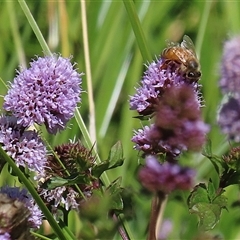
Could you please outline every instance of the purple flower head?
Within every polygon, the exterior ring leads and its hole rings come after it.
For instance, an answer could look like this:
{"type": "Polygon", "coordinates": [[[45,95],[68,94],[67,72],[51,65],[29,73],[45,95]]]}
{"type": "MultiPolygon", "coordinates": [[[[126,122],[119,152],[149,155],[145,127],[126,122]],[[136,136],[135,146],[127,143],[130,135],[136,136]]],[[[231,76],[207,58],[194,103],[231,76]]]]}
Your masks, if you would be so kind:
{"type": "Polygon", "coordinates": [[[142,185],[150,191],[154,192],[161,191],[165,193],[169,193],[175,190],[186,190],[190,189],[193,185],[193,180],[195,173],[192,169],[179,167],[179,165],[166,162],[162,164],[160,164],[155,156],[150,155],[146,157],[146,165],[140,169],[139,174],[139,178],[142,185]]]}
{"type": "Polygon", "coordinates": [[[230,93],[228,92],[235,93],[239,93],[240,91],[240,36],[236,36],[225,43],[223,50],[222,62],[221,63],[221,78],[219,83],[221,88],[224,93],[230,93]]]}
{"type": "MultiPolygon", "coordinates": [[[[199,85],[196,83],[189,83],[183,75],[179,73],[180,64],[173,61],[169,62],[166,66],[164,58],[160,57],[155,63],[155,61],[150,64],[145,72],[140,84],[139,88],[136,88],[136,94],[130,97],[130,110],[137,110],[140,115],[149,115],[153,114],[158,103],[165,91],[173,86],[179,86],[185,84],[190,85],[194,90],[197,96],[199,95],[198,91],[199,85]]],[[[201,99],[197,97],[200,105],[201,99]]]]}
{"type": "Polygon", "coordinates": [[[233,141],[239,142],[240,140],[240,97],[238,96],[233,96],[233,95],[227,97],[227,101],[225,101],[221,106],[218,117],[218,123],[223,133],[228,135],[229,138],[235,140],[233,141]]]}
{"type": "Polygon", "coordinates": [[[141,150],[146,154],[150,154],[167,153],[175,156],[186,150],[196,151],[200,150],[205,141],[205,136],[209,129],[208,126],[203,123],[201,119],[199,105],[195,93],[192,88],[186,85],[181,85],[183,86],[174,87],[167,89],[159,101],[157,108],[156,106],[155,123],[148,127],[146,127],[142,130],[138,130],[132,140],[136,144],[134,149],[141,150]]]}
{"type": "Polygon", "coordinates": [[[81,87],[80,87],[82,79],[80,74],[74,69],[74,65],[71,63],[69,58],[64,58],[60,56],[54,55],[53,56],[39,57],[30,63],[30,68],[22,70],[14,80],[8,93],[3,100],[5,100],[4,105],[5,110],[12,112],[13,115],[18,118],[18,123],[23,125],[25,128],[35,123],[40,124],[45,124],[48,131],[55,134],[57,131],[65,128],[67,122],[73,117],[75,108],[80,101],[81,87]]]}
{"type": "MultiPolygon", "coordinates": [[[[40,210],[34,201],[30,194],[29,195],[26,189],[21,189],[17,187],[11,187],[5,186],[0,189],[1,198],[0,199],[1,205],[0,210],[0,217],[1,215],[6,217],[3,210],[6,209],[7,203],[10,204],[10,203],[14,205],[13,208],[18,208],[19,206],[21,215],[22,218],[26,218],[28,228],[39,228],[42,223],[42,214],[40,210]]],[[[16,213],[11,210],[11,208],[8,212],[9,213],[16,213]]],[[[17,216],[13,217],[16,218],[17,216]]]]}
{"type": "Polygon", "coordinates": [[[34,171],[42,175],[44,171],[44,167],[46,163],[46,148],[44,145],[37,132],[31,130],[25,131],[25,128],[17,123],[17,119],[14,117],[4,116],[0,116],[0,143],[8,155],[14,159],[17,166],[29,167],[29,170],[34,171]]]}

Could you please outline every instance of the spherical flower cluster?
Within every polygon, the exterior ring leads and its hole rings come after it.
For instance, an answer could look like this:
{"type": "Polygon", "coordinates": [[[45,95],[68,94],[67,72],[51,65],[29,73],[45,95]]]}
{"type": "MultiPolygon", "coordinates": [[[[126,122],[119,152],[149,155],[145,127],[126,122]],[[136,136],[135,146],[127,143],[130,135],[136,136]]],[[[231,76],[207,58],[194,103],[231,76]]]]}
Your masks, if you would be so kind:
{"type": "Polygon", "coordinates": [[[223,50],[223,53],[221,65],[221,76],[220,81],[219,83],[221,88],[224,93],[239,93],[240,91],[240,40],[240,36],[237,36],[225,42],[223,50]]]}
{"type": "Polygon", "coordinates": [[[4,99],[5,100],[4,105],[5,110],[10,111],[18,119],[18,123],[26,127],[27,127],[35,123],[40,124],[44,124],[49,132],[55,134],[57,131],[65,128],[67,122],[73,117],[75,108],[80,100],[81,86],[81,75],[74,69],[74,65],[72,65],[69,58],[64,58],[60,56],[54,55],[53,56],[39,57],[30,63],[30,68],[22,70],[14,80],[10,87],[10,89],[4,99]]]}
{"type": "MultiPolygon", "coordinates": [[[[26,189],[21,189],[17,187],[11,187],[5,186],[0,189],[1,198],[0,199],[0,219],[3,220],[4,218],[10,220],[10,222],[2,221],[0,221],[2,225],[7,225],[11,228],[11,224],[16,223],[16,219],[19,218],[19,223],[20,225],[21,221],[26,220],[28,229],[29,228],[34,228],[36,229],[40,227],[42,223],[42,214],[40,210],[36,204],[35,204],[33,199],[26,189]],[[19,214],[20,216],[17,215],[19,214]]],[[[5,226],[6,230],[9,227],[5,226]]],[[[22,231],[26,230],[27,229],[23,229],[22,231]]]]}
{"type": "Polygon", "coordinates": [[[193,180],[195,173],[192,169],[179,167],[179,165],[166,162],[162,164],[160,164],[155,156],[149,155],[146,158],[146,165],[140,169],[139,174],[139,178],[142,185],[150,191],[155,192],[161,191],[165,193],[169,193],[175,190],[186,190],[190,189],[193,185],[193,180]]]}
{"type": "Polygon", "coordinates": [[[161,57],[155,61],[150,64],[145,72],[140,84],[140,86],[136,90],[136,94],[130,97],[130,110],[137,110],[140,115],[150,115],[155,112],[155,109],[158,104],[159,100],[162,96],[164,94],[165,90],[174,86],[178,86],[186,84],[191,85],[195,92],[199,105],[201,105],[201,99],[200,95],[198,91],[199,85],[196,83],[189,83],[179,72],[179,64],[175,62],[171,62],[168,66],[163,68],[165,60],[161,57]]]}
{"type": "Polygon", "coordinates": [[[147,154],[170,153],[174,156],[185,150],[191,150],[196,151],[200,150],[205,140],[205,136],[209,129],[207,125],[202,122],[200,112],[199,106],[192,88],[186,85],[178,86],[179,87],[174,86],[166,90],[156,108],[155,119],[155,123],[149,127],[145,127],[143,130],[139,130],[131,140],[136,143],[135,148],[142,151],[147,154]]]}
{"type": "Polygon", "coordinates": [[[28,167],[29,170],[34,171],[40,174],[43,174],[46,161],[46,148],[38,135],[36,131],[29,130],[25,132],[25,128],[19,124],[17,124],[17,118],[10,116],[0,116],[0,143],[8,155],[14,159],[17,166],[28,167]]]}

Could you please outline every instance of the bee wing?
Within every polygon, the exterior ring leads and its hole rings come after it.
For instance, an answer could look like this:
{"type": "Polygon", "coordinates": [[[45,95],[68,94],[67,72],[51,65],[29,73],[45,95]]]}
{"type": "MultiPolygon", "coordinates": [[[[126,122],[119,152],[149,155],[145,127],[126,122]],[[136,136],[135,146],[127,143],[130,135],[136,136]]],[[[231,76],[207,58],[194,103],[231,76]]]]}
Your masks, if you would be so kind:
{"type": "Polygon", "coordinates": [[[180,43],[171,41],[169,39],[165,40],[165,41],[168,48],[172,47],[179,46],[179,44],[180,43]]]}
{"type": "Polygon", "coordinates": [[[183,47],[191,51],[194,55],[195,56],[196,56],[195,47],[190,37],[186,35],[184,35],[183,40],[181,44],[181,47],[183,47]]]}

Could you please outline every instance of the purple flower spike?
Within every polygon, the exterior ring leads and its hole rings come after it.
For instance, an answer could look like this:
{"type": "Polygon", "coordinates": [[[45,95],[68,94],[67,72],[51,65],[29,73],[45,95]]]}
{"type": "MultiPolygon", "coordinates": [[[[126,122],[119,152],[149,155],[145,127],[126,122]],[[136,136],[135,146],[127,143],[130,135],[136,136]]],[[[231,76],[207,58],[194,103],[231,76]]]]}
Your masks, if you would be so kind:
{"type": "Polygon", "coordinates": [[[132,140],[135,144],[135,149],[143,151],[144,155],[149,154],[153,154],[166,153],[172,156],[177,156],[183,151],[190,150],[195,151],[199,151],[205,142],[205,134],[209,131],[209,127],[201,120],[200,109],[195,93],[191,87],[187,85],[183,85],[178,87],[174,86],[165,90],[165,92],[159,101],[158,105],[156,106],[155,123],[140,130],[136,131],[132,140]]]}
{"type": "Polygon", "coordinates": [[[146,157],[146,166],[142,167],[139,172],[139,178],[143,186],[149,190],[154,192],[158,191],[162,191],[165,193],[169,193],[175,190],[186,190],[190,189],[193,185],[193,179],[196,173],[192,169],[179,167],[179,165],[166,162],[162,164],[160,164],[155,156],[150,155],[146,157]]]}
{"type": "Polygon", "coordinates": [[[53,56],[39,57],[30,63],[30,68],[22,70],[14,80],[8,93],[3,100],[5,100],[4,105],[5,110],[12,112],[13,115],[18,118],[18,123],[23,125],[25,128],[35,123],[40,124],[45,124],[48,131],[54,134],[58,131],[64,129],[68,121],[73,117],[75,108],[77,107],[77,103],[80,102],[81,86],[82,79],[81,78],[82,74],[80,74],[74,69],[74,65],[72,65],[69,58],[64,58],[60,56],[54,55],[53,56]]]}
{"type": "Polygon", "coordinates": [[[226,93],[230,93],[228,92],[235,93],[239,93],[240,91],[240,36],[237,36],[226,42],[224,46],[222,59],[221,68],[221,73],[220,86],[223,92],[226,93]]]}
{"type": "Polygon", "coordinates": [[[155,128],[152,134],[152,139],[155,140],[159,139],[165,143],[165,144],[170,146],[173,150],[178,149],[181,151],[186,150],[197,151],[201,150],[202,147],[205,142],[205,138],[206,134],[209,130],[209,128],[201,119],[201,114],[198,102],[195,93],[192,88],[187,85],[182,86],[169,88],[165,93],[162,98],[157,108],[155,123],[155,128]]]}

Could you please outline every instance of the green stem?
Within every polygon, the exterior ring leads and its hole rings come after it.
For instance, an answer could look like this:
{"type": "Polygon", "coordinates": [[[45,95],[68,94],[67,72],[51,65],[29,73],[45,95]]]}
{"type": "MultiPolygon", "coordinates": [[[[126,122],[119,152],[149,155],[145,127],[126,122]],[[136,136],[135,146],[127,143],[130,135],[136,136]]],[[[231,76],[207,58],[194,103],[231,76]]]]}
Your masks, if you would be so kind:
{"type": "MultiPolygon", "coordinates": [[[[93,152],[96,157],[97,163],[101,163],[101,160],[95,148],[93,146],[93,142],[92,144],[91,139],[87,129],[85,125],[81,115],[78,109],[75,112],[75,118],[80,129],[82,133],[86,143],[88,149],[92,149],[93,152]]],[[[110,184],[110,181],[106,173],[107,172],[103,172],[103,174],[101,175],[103,183],[107,186],[110,184]]]]}
{"type": "Polygon", "coordinates": [[[206,1],[205,4],[203,13],[199,29],[196,41],[196,52],[198,55],[200,60],[200,52],[202,47],[203,39],[205,32],[208,20],[208,19],[210,12],[212,1],[212,0],[208,1],[206,1]]]}
{"type": "Polygon", "coordinates": [[[16,175],[18,176],[21,181],[26,187],[30,193],[41,210],[51,226],[56,234],[61,240],[65,240],[70,239],[66,237],[62,231],[62,230],[55,220],[45,204],[35,189],[33,185],[26,177],[21,170],[17,167],[15,163],[7,154],[2,148],[1,146],[0,149],[0,156],[5,160],[6,160],[13,170],[16,175]]]}
{"type": "Polygon", "coordinates": [[[137,14],[135,6],[132,0],[123,0],[126,10],[128,14],[129,19],[131,23],[138,45],[141,52],[142,57],[144,61],[152,61],[152,58],[150,53],[147,47],[146,40],[144,35],[143,30],[141,26],[140,21],[137,14]]]}
{"type": "Polygon", "coordinates": [[[18,0],[19,3],[29,22],[29,23],[33,30],[42,48],[45,55],[52,55],[52,54],[41,32],[39,28],[30,11],[25,1],[23,0],[18,0]]]}

